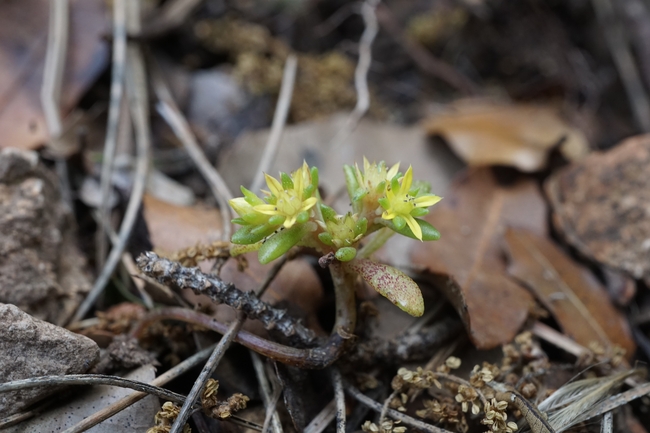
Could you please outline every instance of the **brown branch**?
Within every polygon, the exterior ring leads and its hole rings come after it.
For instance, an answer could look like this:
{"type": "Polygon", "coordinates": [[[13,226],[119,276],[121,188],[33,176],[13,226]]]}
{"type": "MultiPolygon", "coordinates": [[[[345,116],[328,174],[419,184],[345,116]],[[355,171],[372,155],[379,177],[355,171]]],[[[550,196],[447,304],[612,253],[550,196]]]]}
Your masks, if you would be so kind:
{"type": "MultiPolygon", "coordinates": [[[[321,346],[308,349],[295,348],[268,340],[246,331],[240,330],[235,337],[234,341],[260,354],[279,362],[301,368],[312,369],[322,369],[332,364],[341,354],[345,339],[337,334],[330,336],[321,346]]],[[[221,334],[227,333],[228,325],[219,322],[212,317],[202,313],[184,308],[170,307],[157,310],[146,315],[132,332],[130,336],[139,337],[149,325],[159,320],[177,320],[201,326],[221,334]]]]}

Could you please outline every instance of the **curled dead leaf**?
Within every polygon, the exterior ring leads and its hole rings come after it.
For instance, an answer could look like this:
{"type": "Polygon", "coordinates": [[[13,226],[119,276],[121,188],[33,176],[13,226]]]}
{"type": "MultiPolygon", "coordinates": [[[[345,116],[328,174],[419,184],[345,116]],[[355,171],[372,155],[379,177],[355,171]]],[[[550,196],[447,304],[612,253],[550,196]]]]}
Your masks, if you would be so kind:
{"type": "Polygon", "coordinates": [[[461,100],[449,106],[447,110],[426,120],[423,125],[428,134],[442,135],[457,155],[470,165],[482,166],[487,165],[504,165],[513,166],[523,171],[530,172],[541,170],[546,166],[548,154],[557,145],[566,158],[572,161],[582,158],[588,151],[588,144],[583,133],[562,120],[557,110],[549,106],[522,104],[508,104],[477,100],[461,100]]]}

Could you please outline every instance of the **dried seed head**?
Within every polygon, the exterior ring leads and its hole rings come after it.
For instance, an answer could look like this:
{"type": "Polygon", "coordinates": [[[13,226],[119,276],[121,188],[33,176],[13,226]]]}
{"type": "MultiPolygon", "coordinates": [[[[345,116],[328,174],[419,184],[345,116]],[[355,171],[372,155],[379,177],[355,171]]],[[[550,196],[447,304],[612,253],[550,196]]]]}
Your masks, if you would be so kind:
{"type": "Polygon", "coordinates": [[[460,367],[461,365],[461,361],[458,357],[451,356],[446,359],[445,364],[445,365],[451,369],[456,369],[460,367]]]}

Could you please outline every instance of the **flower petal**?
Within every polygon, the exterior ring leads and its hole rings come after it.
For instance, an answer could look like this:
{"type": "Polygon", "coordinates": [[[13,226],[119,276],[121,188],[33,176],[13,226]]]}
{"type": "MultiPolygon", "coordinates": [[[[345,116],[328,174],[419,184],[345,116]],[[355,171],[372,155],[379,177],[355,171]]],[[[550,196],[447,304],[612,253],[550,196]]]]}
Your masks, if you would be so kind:
{"type": "Polygon", "coordinates": [[[395,164],[388,170],[386,177],[386,179],[390,181],[398,172],[400,163],[399,162],[395,164]]]}
{"type": "Polygon", "coordinates": [[[278,180],[271,176],[265,173],[265,179],[271,193],[271,194],[276,196],[283,192],[284,190],[281,183],[278,180]]]}
{"type": "Polygon", "coordinates": [[[422,231],[419,225],[415,219],[415,218],[410,215],[406,215],[402,217],[406,220],[407,224],[415,236],[421,241],[422,241],[422,231]]]}
{"type": "Polygon", "coordinates": [[[416,197],[414,200],[414,204],[418,207],[428,207],[433,205],[440,201],[443,198],[435,195],[423,195],[425,196],[416,197]]]}
{"type": "Polygon", "coordinates": [[[409,166],[409,167],[404,176],[402,180],[401,188],[400,189],[400,193],[405,195],[408,194],[409,190],[411,189],[412,181],[413,181],[412,166],[409,166]]]}
{"type": "Polygon", "coordinates": [[[257,212],[267,215],[274,215],[279,214],[279,213],[276,206],[271,204],[265,204],[263,205],[258,205],[253,207],[253,209],[257,212]]]}
{"type": "Polygon", "coordinates": [[[302,205],[300,210],[303,211],[309,210],[311,208],[317,203],[317,198],[315,197],[311,197],[303,201],[302,205]]]}

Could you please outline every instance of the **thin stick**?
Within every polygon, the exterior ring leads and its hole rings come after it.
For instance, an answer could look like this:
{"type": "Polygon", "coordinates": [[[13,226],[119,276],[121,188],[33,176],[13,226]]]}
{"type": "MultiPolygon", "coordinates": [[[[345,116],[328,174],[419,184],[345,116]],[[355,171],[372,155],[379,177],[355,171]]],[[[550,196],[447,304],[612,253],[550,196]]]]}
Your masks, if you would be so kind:
{"type": "Polygon", "coordinates": [[[336,148],[342,144],[356,128],[359,122],[369,109],[370,103],[370,93],[368,88],[367,77],[372,60],[372,44],[378,32],[378,23],[375,11],[380,0],[366,0],[361,7],[361,14],[364,20],[365,28],[360,39],[359,48],[359,58],[355,72],[355,88],[357,95],[357,101],[355,107],[348,117],[344,126],[341,128],[332,141],[332,145],[336,148]]]}
{"type": "MultiPolygon", "coordinates": [[[[254,368],[259,384],[260,391],[266,410],[266,417],[263,430],[264,433],[266,432],[267,425],[271,425],[274,433],[282,433],[283,431],[279,416],[276,409],[277,399],[272,396],[273,392],[267,379],[263,363],[259,356],[255,352],[251,351],[250,353],[254,368]]],[[[279,398],[281,392],[277,392],[277,397],[279,398]]]]}
{"type": "MultiPolygon", "coordinates": [[[[136,135],[137,159],[133,186],[119,233],[118,244],[113,247],[103,268],[93,287],[71,321],[81,320],[90,309],[107,284],[125,249],[136,219],[143,198],[150,158],[150,137],[147,86],[144,63],[139,46],[130,41],[127,50],[127,63],[128,73],[126,77],[126,83],[136,135]]],[[[140,11],[138,1],[126,2],[129,7],[128,16],[128,30],[139,29],[140,11]]]]}
{"type": "Polygon", "coordinates": [[[85,374],[74,374],[76,375],[54,376],[43,376],[9,382],[0,384],[0,393],[46,386],[63,385],[74,385],[78,386],[89,385],[107,385],[133,389],[145,393],[153,395],[178,403],[182,403],[186,400],[183,395],[149,384],[142,382],[109,375],[85,374]]]}
{"type": "Polygon", "coordinates": [[[385,419],[388,408],[389,403],[397,396],[398,392],[397,390],[394,390],[385,400],[382,406],[382,409],[380,413],[378,424],[381,425],[385,419]]]}
{"type": "Polygon", "coordinates": [[[60,99],[67,49],[69,26],[69,0],[64,0],[50,0],[48,39],[41,92],[41,102],[47,127],[50,137],[50,147],[55,150],[56,160],[56,171],[59,178],[62,200],[72,210],[72,201],[67,172],[67,164],[64,157],[58,154],[57,144],[63,132],[63,124],[60,109],[60,99]]]}
{"type": "Polygon", "coordinates": [[[206,157],[190,127],[174,100],[168,87],[163,78],[158,66],[153,63],[152,74],[153,89],[158,99],[156,108],[161,117],[166,121],[177,137],[181,141],[187,152],[208,184],[219,206],[222,222],[221,240],[229,241],[232,230],[230,221],[234,216],[227,201],[234,198],[226,183],[219,173],[206,157]]]}
{"type": "Polygon", "coordinates": [[[107,251],[106,235],[100,226],[110,227],[110,216],[108,204],[111,182],[111,176],[117,144],[118,129],[120,114],[121,103],[124,91],[124,79],[126,67],[126,0],[115,0],[113,4],[113,43],[110,100],[109,104],[107,126],[100,179],[101,191],[101,199],[99,225],[97,240],[97,259],[98,267],[103,266],[107,251]]]}
{"type": "Polygon", "coordinates": [[[192,413],[193,407],[204,388],[207,381],[210,377],[233,340],[241,328],[245,319],[245,313],[239,312],[236,320],[232,323],[215,348],[195,382],[170,430],[170,433],[181,433],[189,417],[192,413]]]}
{"type": "Polygon", "coordinates": [[[336,429],[337,433],[346,433],[346,415],[345,396],[343,387],[343,383],[341,375],[338,369],[334,367],[331,372],[334,388],[334,392],[336,404],[336,429]]]}
{"type": "Polygon", "coordinates": [[[601,426],[601,433],[613,433],[613,415],[611,411],[604,414],[601,426]]]}
{"type": "Polygon", "coordinates": [[[604,33],[611,54],[624,86],[637,126],[644,132],[650,132],[650,101],[643,85],[630,48],[626,40],[624,29],[617,18],[613,5],[610,0],[592,0],[592,4],[604,33]]]}
{"type": "Polygon", "coordinates": [[[589,354],[589,350],[585,348],[569,338],[550,327],[540,322],[536,322],[533,326],[531,330],[532,333],[541,339],[546,341],[554,345],[579,358],[589,354]]]}
{"type": "Polygon", "coordinates": [[[284,127],[287,119],[292,97],[296,74],[297,66],[297,57],[292,54],[287,57],[284,68],[281,87],[272,124],[271,131],[262,156],[259,163],[254,179],[251,185],[251,191],[257,192],[262,186],[264,178],[263,174],[271,169],[273,163],[277,152],[284,127]]]}
{"type": "MultiPolygon", "coordinates": [[[[137,392],[127,396],[67,429],[62,433],[80,433],[85,431],[116,414],[145,397],[148,394],[137,392]]],[[[152,381],[150,385],[162,386],[174,379],[184,374],[207,358],[217,345],[213,345],[205,349],[186,359],[160,376],[152,381]]]]}
{"type": "MultiPolygon", "coordinates": [[[[386,413],[392,418],[400,421],[404,424],[430,433],[452,433],[450,431],[425,423],[405,414],[389,408],[386,413]]],[[[348,384],[345,387],[345,391],[358,401],[378,413],[382,412],[382,404],[373,400],[362,393],[356,388],[348,384]]]]}
{"type": "Polygon", "coordinates": [[[335,419],[337,410],[336,405],[336,399],[334,399],[329,402],[313,420],[304,428],[304,433],[320,433],[335,419]]]}

